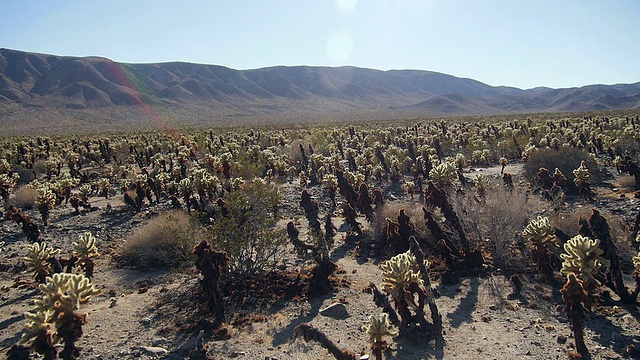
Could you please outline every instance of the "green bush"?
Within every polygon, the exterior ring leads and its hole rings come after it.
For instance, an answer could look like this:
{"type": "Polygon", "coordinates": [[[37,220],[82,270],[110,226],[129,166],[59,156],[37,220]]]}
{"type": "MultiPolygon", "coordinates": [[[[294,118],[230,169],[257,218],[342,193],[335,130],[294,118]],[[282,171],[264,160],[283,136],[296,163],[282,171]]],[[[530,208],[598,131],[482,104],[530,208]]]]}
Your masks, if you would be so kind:
{"type": "Polygon", "coordinates": [[[531,181],[536,181],[536,175],[539,169],[543,167],[553,173],[556,167],[568,178],[568,191],[572,193],[578,192],[573,181],[575,177],[572,171],[580,166],[581,162],[584,161],[591,174],[591,179],[592,183],[598,182],[601,177],[599,174],[597,165],[586,151],[582,149],[569,147],[565,147],[557,150],[549,148],[539,149],[533,152],[529,157],[524,166],[524,173],[527,179],[531,181]]]}
{"type": "Polygon", "coordinates": [[[193,264],[192,248],[200,241],[205,238],[205,232],[202,226],[191,220],[184,211],[173,211],[161,215],[151,220],[146,224],[136,230],[119,249],[116,259],[119,266],[130,266],[145,270],[178,268],[193,264]]]}
{"type": "Polygon", "coordinates": [[[239,189],[228,194],[224,197],[226,214],[221,211],[217,211],[214,219],[214,223],[209,232],[213,247],[221,251],[225,251],[231,260],[230,265],[231,272],[240,276],[255,275],[274,269],[277,263],[285,255],[285,248],[288,242],[285,229],[275,230],[277,218],[276,212],[280,198],[276,187],[261,181],[255,181],[244,185],[239,189]]]}

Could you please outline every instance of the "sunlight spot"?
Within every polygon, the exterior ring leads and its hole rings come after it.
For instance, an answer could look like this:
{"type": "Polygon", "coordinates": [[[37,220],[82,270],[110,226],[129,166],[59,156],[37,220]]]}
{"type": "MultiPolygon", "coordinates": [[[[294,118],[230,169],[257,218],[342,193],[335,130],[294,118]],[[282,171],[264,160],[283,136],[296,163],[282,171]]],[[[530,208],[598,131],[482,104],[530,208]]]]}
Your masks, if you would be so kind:
{"type": "Polygon", "coordinates": [[[343,30],[336,30],[330,34],[327,43],[327,52],[332,61],[338,63],[342,63],[349,59],[353,48],[353,38],[350,32],[343,30]]]}
{"type": "Polygon", "coordinates": [[[352,13],[355,9],[357,5],[358,1],[359,0],[335,0],[335,6],[337,11],[342,15],[348,15],[352,13]]]}

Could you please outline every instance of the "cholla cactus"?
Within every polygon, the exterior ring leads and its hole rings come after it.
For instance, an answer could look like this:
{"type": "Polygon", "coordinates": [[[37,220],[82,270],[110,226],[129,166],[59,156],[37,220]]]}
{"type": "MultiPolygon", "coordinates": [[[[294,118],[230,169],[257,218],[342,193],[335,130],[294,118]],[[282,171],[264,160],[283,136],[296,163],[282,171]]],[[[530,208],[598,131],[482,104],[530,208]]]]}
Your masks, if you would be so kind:
{"type": "MultiPolygon", "coordinates": [[[[640,273],[640,251],[636,256],[632,257],[633,264],[635,268],[635,272],[638,273],[640,273]]],[[[1,244],[0,247],[1,249],[1,244]]]]}
{"type": "Polygon", "coordinates": [[[389,329],[388,313],[381,313],[380,316],[371,315],[369,319],[371,325],[362,327],[364,331],[366,331],[369,336],[369,341],[374,354],[374,358],[378,359],[382,359],[382,349],[383,351],[387,343],[383,340],[383,336],[389,336],[394,337],[398,335],[398,332],[389,329]]]}
{"type": "Polygon", "coordinates": [[[99,187],[101,193],[104,195],[105,199],[108,199],[110,190],[111,190],[111,184],[109,178],[102,178],[98,180],[98,189],[99,187]]]}
{"type": "Polygon", "coordinates": [[[577,169],[573,170],[573,173],[575,177],[574,182],[577,187],[579,187],[583,184],[590,184],[590,174],[588,169],[585,165],[583,160],[580,165],[577,169]]]}
{"type": "Polygon", "coordinates": [[[539,244],[546,246],[550,242],[559,247],[558,240],[555,234],[555,229],[551,225],[548,217],[537,216],[537,219],[531,221],[522,232],[522,237],[530,241],[536,246],[539,244]]]}
{"type": "Polygon", "coordinates": [[[574,273],[585,284],[585,288],[589,289],[593,282],[593,277],[599,270],[601,266],[609,266],[609,261],[601,257],[603,251],[599,248],[600,243],[600,239],[592,239],[578,235],[568,241],[564,246],[565,253],[559,255],[563,260],[561,272],[565,274],[574,273]]]}
{"type": "Polygon", "coordinates": [[[480,174],[475,177],[475,189],[478,196],[482,199],[484,199],[490,186],[490,181],[488,176],[483,174],[480,174]]]}
{"type": "Polygon", "coordinates": [[[85,272],[85,276],[88,278],[92,278],[95,264],[93,259],[99,256],[99,253],[95,244],[97,239],[89,232],[80,235],[78,242],[73,242],[73,255],[78,258],[78,263],[85,272]]]}
{"type": "MultiPolygon", "coordinates": [[[[421,286],[423,282],[415,256],[409,251],[397,255],[386,261],[381,266],[383,273],[383,280],[381,284],[382,290],[389,294],[396,292],[403,292],[410,287],[411,283],[416,283],[421,286]]],[[[427,262],[426,266],[431,265],[427,262]]]]}
{"type": "Polygon", "coordinates": [[[0,173],[0,195],[5,201],[9,199],[9,196],[11,192],[15,187],[20,176],[16,173],[11,174],[5,173],[0,173]]]}
{"type": "Polygon", "coordinates": [[[549,249],[550,246],[558,246],[558,240],[555,234],[555,229],[551,225],[547,217],[538,216],[537,219],[531,221],[527,226],[522,233],[523,237],[531,242],[533,249],[533,255],[538,266],[546,278],[548,282],[554,282],[554,271],[550,260],[551,253],[549,249]]]}
{"type": "Polygon", "coordinates": [[[464,168],[467,164],[467,160],[464,154],[458,153],[457,153],[454,160],[455,165],[460,169],[464,168]]]}
{"type": "Polygon", "coordinates": [[[79,192],[79,198],[84,202],[88,202],[89,200],[89,195],[91,194],[92,190],[92,188],[90,184],[84,184],[80,186],[78,190],[79,192]]]}
{"type": "Polygon", "coordinates": [[[56,352],[55,345],[60,342],[65,342],[61,357],[65,359],[76,359],[79,355],[79,349],[75,347],[75,343],[82,334],[81,326],[86,323],[86,315],[74,313],[79,309],[79,305],[87,302],[91,297],[100,293],[99,289],[95,288],[84,275],[61,273],[46,278],[46,283],[39,286],[43,294],[42,298],[35,300],[33,309],[25,314],[26,321],[25,332],[22,336],[20,343],[25,344],[32,340],[32,345],[36,351],[51,359],[55,358],[56,352]]]}
{"type": "Polygon", "coordinates": [[[588,169],[585,165],[583,160],[580,165],[577,169],[573,170],[573,173],[575,177],[574,182],[583,198],[590,201],[593,201],[593,196],[594,194],[590,186],[590,174],[588,169]]]}
{"type": "Polygon", "coordinates": [[[501,174],[503,174],[505,168],[508,163],[508,159],[504,157],[502,157],[499,159],[499,163],[501,166],[501,174]]]}
{"type": "Polygon", "coordinates": [[[43,186],[38,188],[35,203],[41,215],[44,225],[47,226],[50,211],[54,208],[56,201],[56,196],[50,188],[45,186],[43,186]]]}
{"type": "Polygon", "coordinates": [[[35,280],[41,283],[45,282],[46,277],[53,273],[53,267],[49,260],[59,254],[61,250],[48,247],[44,241],[40,243],[35,243],[28,246],[26,257],[24,259],[30,272],[33,272],[35,280]]]}
{"type": "Polygon", "coordinates": [[[454,164],[449,162],[444,162],[434,167],[429,173],[429,175],[434,183],[439,187],[443,187],[451,185],[457,178],[457,171],[454,164]]]}
{"type": "Polygon", "coordinates": [[[415,190],[415,183],[412,181],[409,181],[405,182],[405,188],[406,192],[410,195],[411,199],[413,199],[415,190]]]}

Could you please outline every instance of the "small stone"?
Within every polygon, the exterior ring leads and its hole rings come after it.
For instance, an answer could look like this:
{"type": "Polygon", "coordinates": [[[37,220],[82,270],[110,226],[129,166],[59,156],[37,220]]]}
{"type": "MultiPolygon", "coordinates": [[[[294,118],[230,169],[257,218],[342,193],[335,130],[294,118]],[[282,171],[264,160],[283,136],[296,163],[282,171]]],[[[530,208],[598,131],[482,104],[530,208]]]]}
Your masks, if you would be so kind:
{"type": "Polygon", "coordinates": [[[149,355],[163,355],[168,353],[168,350],[164,348],[151,346],[142,346],[139,348],[149,355]]]}
{"type": "Polygon", "coordinates": [[[349,315],[346,307],[345,304],[337,302],[330,305],[325,308],[320,310],[321,315],[329,317],[338,319],[348,317],[349,315]]]}
{"type": "Polygon", "coordinates": [[[370,356],[368,355],[363,355],[358,359],[361,360],[369,360],[370,356]]]}
{"type": "Polygon", "coordinates": [[[565,344],[567,341],[567,337],[563,335],[559,335],[557,338],[557,343],[560,344],[565,344]]]}
{"type": "Polygon", "coordinates": [[[146,317],[141,320],[141,324],[144,326],[150,326],[152,322],[151,318],[147,317],[146,317]]]}

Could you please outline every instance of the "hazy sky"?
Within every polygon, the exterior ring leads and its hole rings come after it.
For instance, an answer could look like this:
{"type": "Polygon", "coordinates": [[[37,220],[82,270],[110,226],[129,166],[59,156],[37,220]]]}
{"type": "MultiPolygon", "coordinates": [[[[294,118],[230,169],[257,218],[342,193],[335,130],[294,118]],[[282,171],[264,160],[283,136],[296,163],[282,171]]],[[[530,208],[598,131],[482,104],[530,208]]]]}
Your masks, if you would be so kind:
{"type": "Polygon", "coordinates": [[[132,0],[85,1],[59,0],[0,0],[0,47],[60,55],[86,56],[95,55],[129,63],[179,61],[222,65],[237,69],[257,68],[278,65],[317,65],[330,66],[349,65],[379,69],[415,69],[437,71],[460,77],[468,77],[493,85],[505,85],[527,88],[539,86],[570,87],[597,83],[606,84],[640,82],[640,0],[546,0],[532,1],[510,0],[295,0],[196,1],[132,0]]]}

